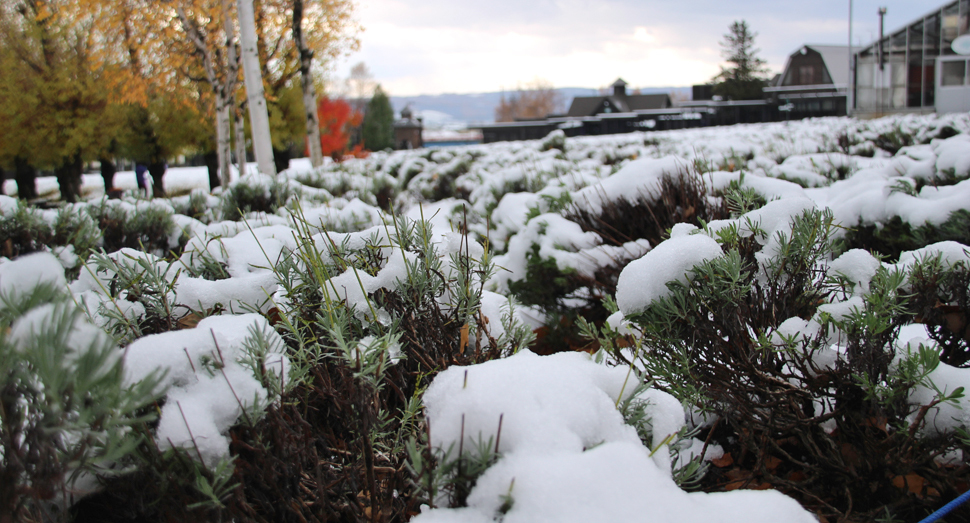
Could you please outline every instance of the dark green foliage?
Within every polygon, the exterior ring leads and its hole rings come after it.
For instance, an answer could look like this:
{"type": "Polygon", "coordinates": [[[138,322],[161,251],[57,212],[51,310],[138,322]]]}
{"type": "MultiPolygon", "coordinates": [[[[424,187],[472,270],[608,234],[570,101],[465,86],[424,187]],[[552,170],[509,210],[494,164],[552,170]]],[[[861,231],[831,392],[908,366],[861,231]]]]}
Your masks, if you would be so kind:
{"type": "Polygon", "coordinates": [[[201,189],[194,189],[190,194],[188,198],[184,203],[184,206],[176,204],[174,200],[170,200],[173,205],[175,213],[190,217],[204,222],[208,222],[207,215],[210,210],[207,192],[201,189]]]}
{"type": "Polygon", "coordinates": [[[38,210],[23,204],[19,204],[15,212],[6,214],[0,217],[0,248],[3,256],[10,258],[36,251],[41,249],[52,240],[52,232],[50,226],[38,210]]]}
{"type": "Polygon", "coordinates": [[[875,146],[888,152],[895,155],[901,148],[915,144],[914,136],[899,127],[897,127],[888,132],[879,134],[874,141],[875,146]]]}
{"type": "Polygon", "coordinates": [[[946,125],[941,127],[937,133],[936,138],[941,139],[947,139],[962,133],[950,125],[946,125]]]}
{"type": "Polygon", "coordinates": [[[725,34],[721,43],[722,54],[726,61],[733,65],[728,68],[722,68],[720,73],[714,79],[713,93],[729,100],[753,100],[763,98],[762,89],[768,84],[764,77],[767,71],[764,60],[757,56],[759,49],[754,47],[754,40],[757,34],[750,29],[746,21],[742,20],[733,22],[729,28],[729,33],[725,34]]]}
{"type": "MultiPolygon", "coordinates": [[[[42,211],[19,203],[16,212],[0,217],[0,255],[10,258],[37,251],[70,246],[82,262],[101,239],[101,232],[91,218],[73,207],[65,207],[58,211],[51,224],[44,216],[42,211]]],[[[76,277],[80,266],[69,269],[67,276],[72,279],[76,277]]]]}
{"type": "MultiPolygon", "coordinates": [[[[486,440],[478,439],[472,449],[466,449],[461,446],[456,449],[453,445],[447,449],[431,448],[426,433],[419,440],[409,442],[408,449],[409,459],[408,466],[415,477],[420,498],[430,506],[434,507],[440,497],[446,497],[448,507],[455,508],[467,506],[467,498],[480,476],[501,458],[493,437],[486,440]]],[[[463,439],[460,444],[465,444],[463,439]]]]}
{"type": "Polygon", "coordinates": [[[376,86],[372,99],[368,102],[362,125],[362,134],[365,149],[376,151],[394,148],[394,131],[393,127],[394,119],[393,110],[389,98],[380,86],[376,86]]]}
{"type": "Polygon", "coordinates": [[[962,263],[949,268],[943,265],[939,256],[934,256],[920,261],[914,267],[909,280],[911,287],[911,296],[907,304],[909,310],[917,320],[925,324],[931,336],[940,346],[940,361],[958,367],[970,367],[970,267],[962,263]]]}
{"type": "Polygon", "coordinates": [[[150,254],[120,252],[108,255],[102,251],[93,253],[89,263],[84,270],[92,271],[96,278],[109,280],[103,293],[110,300],[102,303],[99,313],[108,321],[103,328],[125,345],[142,336],[175,330],[178,325],[178,320],[192,312],[187,307],[175,305],[174,289],[180,272],[174,264],[160,263],[150,254]],[[136,312],[118,307],[118,301],[140,304],[144,310],[136,312]]]}
{"type": "Polygon", "coordinates": [[[154,377],[130,386],[125,386],[122,359],[113,340],[88,322],[85,315],[70,299],[66,289],[43,283],[23,295],[0,296],[0,413],[0,514],[12,521],[51,521],[62,518],[50,505],[61,493],[73,491],[75,482],[82,473],[114,474],[113,468],[130,464],[139,438],[130,428],[147,422],[153,413],[142,409],[154,399],[158,380],[154,377]],[[10,336],[12,327],[14,331],[28,329],[31,335],[10,336]]]}
{"type": "Polygon", "coordinates": [[[275,178],[268,182],[262,178],[251,179],[243,178],[229,186],[222,196],[222,219],[227,220],[239,221],[247,213],[254,212],[275,213],[277,209],[284,206],[292,195],[290,187],[286,182],[275,178]]]}
{"type": "Polygon", "coordinates": [[[83,208],[97,223],[103,234],[103,249],[107,252],[113,252],[123,248],[129,248],[157,254],[163,256],[176,246],[170,245],[169,240],[176,226],[171,209],[166,206],[142,203],[135,207],[122,205],[119,200],[103,200],[98,204],[91,204],[83,208]]]}
{"type": "Polygon", "coordinates": [[[565,152],[566,148],[566,138],[565,133],[561,130],[557,130],[552,132],[544,138],[541,146],[541,150],[546,151],[554,149],[565,152]]]}
{"type": "Polygon", "coordinates": [[[538,245],[533,245],[531,252],[527,256],[527,270],[525,280],[509,281],[509,292],[524,304],[538,306],[544,310],[560,310],[564,308],[563,300],[580,286],[573,278],[576,274],[574,270],[561,271],[553,258],[541,258],[538,245]]]}
{"type": "MultiPolygon", "coordinates": [[[[580,205],[573,205],[568,193],[559,199],[546,195],[540,205],[530,210],[530,216],[535,217],[542,212],[559,212],[586,231],[597,232],[607,245],[620,246],[633,240],[646,239],[653,245],[659,244],[666,236],[673,225],[683,222],[701,225],[705,222],[728,217],[728,211],[723,199],[710,199],[700,178],[684,171],[676,176],[665,176],[661,182],[661,196],[655,200],[641,196],[633,201],[622,198],[604,204],[599,215],[592,214],[580,205]]],[[[615,293],[617,279],[627,259],[618,259],[615,264],[600,268],[592,277],[586,277],[571,269],[561,270],[553,259],[540,257],[538,245],[533,245],[531,252],[527,254],[526,278],[509,282],[508,287],[511,294],[524,304],[537,306],[551,317],[540,333],[537,350],[543,353],[584,346],[576,326],[580,316],[589,322],[600,323],[610,314],[601,304],[604,298],[615,293]]]]}
{"type": "Polygon", "coordinates": [[[81,269],[81,265],[101,241],[102,233],[93,219],[76,208],[66,207],[59,210],[52,227],[52,236],[49,246],[72,246],[74,254],[78,257],[79,264],[66,270],[66,274],[69,280],[77,277],[81,269]]]}
{"type": "Polygon", "coordinates": [[[700,177],[690,172],[682,172],[674,176],[664,176],[661,182],[661,195],[655,200],[643,197],[618,199],[603,206],[602,213],[596,217],[579,206],[568,209],[565,214],[567,218],[581,225],[584,231],[593,231],[600,235],[607,244],[616,245],[643,238],[649,240],[652,245],[656,245],[665,238],[669,229],[678,223],[690,223],[696,225],[728,217],[728,212],[723,203],[709,200],[703,182],[700,177]]]}
{"type": "Polygon", "coordinates": [[[925,224],[914,229],[909,223],[904,222],[896,215],[881,227],[873,225],[861,226],[848,230],[838,250],[842,251],[858,248],[881,254],[887,261],[896,261],[902,252],[915,250],[927,245],[943,241],[955,241],[965,245],[970,244],[970,211],[962,209],[956,211],[943,223],[939,225],[925,224]]]}
{"type": "MultiPolygon", "coordinates": [[[[818,312],[817,306],[845,298],[851,289],[843,279],[827,274],[822,262],[829,256],[834,230],[831,213],[812,211],[794,219],[789,238],[778,236],[780,255],[760,263],[754,256],[764,239],[764,231],[745,238],[729,227],[718,234],[726,255],[694,266],[687,283],[669,282],[670,295],[653,301],[644,311],[630,317],[640,328],[645,351],[640,352],[640,362],[657,384],[688,404],[715,413],[719,420],[707,436],[732,453],[738,471],[744,471],[751,486],[765,483],[791,494],[817,513],[844,521],[870,521],[890,506],[895,514],[914,521],[956,494],[958,488],[950,471],[939,468],[934,459],[943,451],[965,446],[952,433],[931,437],[919,436],[924,410],[905,402],[913,386],[929,386],[926,378],[939,362],[939,355],[925,347],[903,355],[899,364],[891,368],[899,328],[911,319],[906,309],[905,273],[879,268],[860,307],[841,317],[818,312]],[[918,475],[941,496],[911,496],[893,483],[906,474],[918,475]],[[783,335],[774,330],[786,319],[817,319],[819,334],[783,335]],[[844,354],[834,365],[817,365],[817,356],[831,350],[829,336],[839,332],[844,354]]],[[[731,479],[716,471],[704,480],[704,490],[714,490],[731,479]]],[[[936,402],[951,401],[962,391],[938,392],[936,402]]]]}

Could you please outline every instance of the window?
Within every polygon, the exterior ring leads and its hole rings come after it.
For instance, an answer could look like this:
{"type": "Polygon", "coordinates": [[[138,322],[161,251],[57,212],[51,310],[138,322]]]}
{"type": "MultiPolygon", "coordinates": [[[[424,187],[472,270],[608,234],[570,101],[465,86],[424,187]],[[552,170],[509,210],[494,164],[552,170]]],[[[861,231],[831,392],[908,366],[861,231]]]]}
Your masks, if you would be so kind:
{"type": "Polygon", "coordinates": [[[814,78],[814,67],[811,65],[804,65],[799,67],[799,85],[812,85],[815,83],[814,78]]]}
{"type": "Polygon", "coordinates": [[[966,73],[966,61],[961,60],[959,61],[948,61],[942,63],[942,86],[957,86],[964,85],[966,73]]]}

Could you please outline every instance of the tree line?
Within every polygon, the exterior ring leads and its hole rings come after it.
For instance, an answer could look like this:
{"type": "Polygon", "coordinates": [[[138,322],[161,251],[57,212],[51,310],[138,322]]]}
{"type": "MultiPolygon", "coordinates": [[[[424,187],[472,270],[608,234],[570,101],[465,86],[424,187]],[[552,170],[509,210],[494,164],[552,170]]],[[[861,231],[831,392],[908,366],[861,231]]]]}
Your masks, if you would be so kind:
{"type": "MultiPolygon", "coordinates": [[[[81,176],[85,163],[99,160],[106,190],[112,187],[116,158],[127,158],[148,166],[156,196],[164,195],[162,179],[167,160],[181,154],[201,155],[209,168],[210,187],[226,184],[233,151],[238,162],[246,161],[247,125],[236,0],[11,0],[0,3],[0,155],[0,168],[13,169],[21,199],[37,197],[34,179],[40,169],[56,174],[63,200],[74,201],[80,196],[81,176]]],[[[314,166],[322,163],[318,94],[322,89],[322,71],[337,58],[357,48],[359,27],[353,18],[353,3],[349,0],[252,0],[258,39],[257,49],[269,114],[274,152],[278,163],[285,168],[291,150],[307,148],[314,166]]]]}

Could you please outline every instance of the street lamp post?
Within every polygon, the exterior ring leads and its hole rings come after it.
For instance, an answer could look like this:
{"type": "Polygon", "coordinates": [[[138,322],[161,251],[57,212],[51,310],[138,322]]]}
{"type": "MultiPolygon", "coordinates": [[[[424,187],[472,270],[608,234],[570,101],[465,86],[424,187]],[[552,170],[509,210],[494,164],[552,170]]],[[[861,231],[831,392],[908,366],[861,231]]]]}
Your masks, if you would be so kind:
{"type": "Polygon", "coordinates": [[[854,58],[852,39],[853,21],[853,0],[849,0],[848,27],[848,71],[849,75],[847,83],[846,104],[846,109],[847,115],[851,116],[854,102],[854,89],[855,85],[854,58]]]}
{"type": "Polygon", "coordinates": [[[878,61],[879,70],[878,73],[878,78],[879,82],[877,91],[878,95],[878,106],[881,112],[884,108],[885,97],[883,93],[885,81],[884,58],[884,48],[883,43],[884,35],[884,18],[887,12],[886,7],[881,7],[878,9],[879,21],[878,61]]]}

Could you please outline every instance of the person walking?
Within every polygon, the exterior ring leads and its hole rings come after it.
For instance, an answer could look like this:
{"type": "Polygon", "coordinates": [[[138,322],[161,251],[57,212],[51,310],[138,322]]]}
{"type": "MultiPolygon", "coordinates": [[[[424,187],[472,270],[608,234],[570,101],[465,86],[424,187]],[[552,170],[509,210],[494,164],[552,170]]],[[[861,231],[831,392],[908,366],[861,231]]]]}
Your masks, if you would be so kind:
{"type": "Polygon", "coordinates": [[[145,197],[149,196],[146,174],[148,170],[148,168],[145,164],[137,163],[135,169],[136,178],[137,184],[139,189],[145,197]]]}

